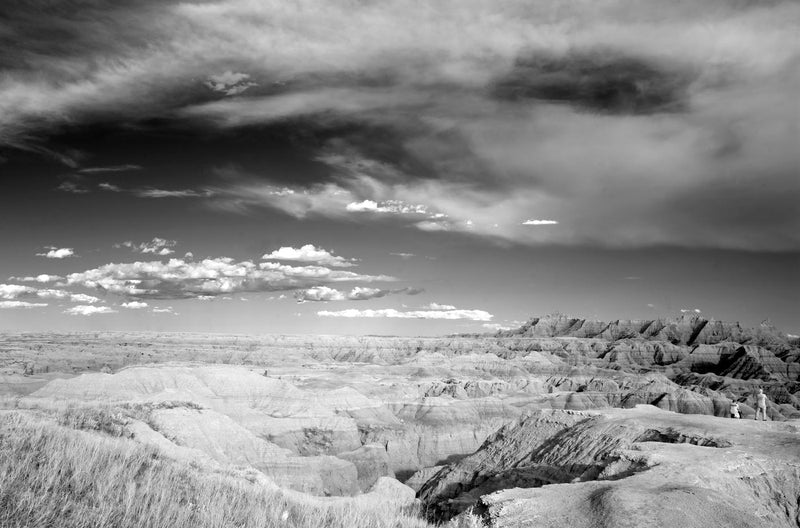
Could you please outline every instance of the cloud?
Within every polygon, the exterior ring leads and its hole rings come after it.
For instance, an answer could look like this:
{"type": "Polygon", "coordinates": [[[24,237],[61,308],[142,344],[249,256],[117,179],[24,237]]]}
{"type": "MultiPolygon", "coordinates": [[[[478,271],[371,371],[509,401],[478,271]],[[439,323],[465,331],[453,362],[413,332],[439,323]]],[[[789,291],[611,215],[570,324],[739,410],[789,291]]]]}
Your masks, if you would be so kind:
{"type": "Polygon", "coordinates": [[[66,309],[64,313],[72,315],[76,315],[89,316],[97,314],[104,314],[117,313],[117,311],[109,307],[105,306],[79,305],[66,309]]]}
{"type": "Polygon", "coordinates": [[[70,297],[70,292],[64,290],[52,289],[41,289],[35,292],[35,294],[37,297],[49,299],[66,299],[70,297]]]}
{"type": "Polygon", "coordinates": [[[270,259],[277,260],[286,260],[302,262],[312,262],[327,266],[342,267],[347,267],[354,266],[355,259],[346,259],[340,256],[336,256],[327,250],[318,248],[311,244],[306,244],[299,248],[285,246],[262,256],[262,259],[266,260],[270,259]]]}
{"type": "Polygon", "coordinates": [[[59,289],[39,289],[27,286],[8,284],[0,284],[0,298],[4,299],[29,298],[34,298],[62,300],[68,300],[72,302],[90,303],[96,303],[101,301],[99,298],[81,293],[75,293],[59,289]]]}
{"type": "Polygon", "coordinates": [[[42,283],[55,282],[63,279],[64,277],[57,275],[41,274],[36,276],[10,277],[9,280],[16,280],[24,282],[37,282],[42,283]]]}
{"type": "Polygon", "coordinates": [[[397,280],[390,276],[362,274],[315,265],[293,266],[272,262],[264,262],[257,264],[247,260],[238,262],[228,256],[194,261],[173,258],[166,262],[159,261],[109,264],[67,276],[67,283],[136,298],[176,299],[260,291],[288,291],[343,282],[388,282],[397,280]]]}
{"type": "Polygon", "coordinates": [[[18,297],[33,294],[37,291],[36,288],[26,286],[10,284],[0,284],[0,298],[7,299],[14,299],[18,297]]]}
{"type": "Polygon", "coordinates": [[[33,308],[44,307],[49,306],[45,303],[33,303],[22,301],[0,301],[0,309],[9,309],[22,308],[26,309],[33,308]]]}
{"type": "Polygon", "coordinates": [[[685,309],[681,309],[680,312],[684,314],[687,313],[694,313],[699,314],[703,312],[699,309],[695,308],[687,308],[685,309]]]}
{"type": "Polygon", "coordinates": [[[213,91],[221,93],[228,96],[238,95],[250,88],[258,85],[257,83],[249,81],[250,75],[242,73],[236,73],[229,70],[219,75],[211,75],[204,84],[213,91]]]}
{"type": "Polygon", "coordinates": [[[405,260],[407,260],[416,256],[416,255],[412,253],[394,252],[389,255],[396,256],[397,256],[405,260]]]}
{"type": "Polygon", "coordinates": [[[407,214],[430,215],[428,209],[425,205],[417,204],[408,204],[400,200],[388,200],[379,203],[371,200],[365,200],[361,202],[354,202],[350,203],[345,207],[346,211],[353,212],[366,212],[379,213],[402,214],[407,214]]]}
{"type": "Polygon", "coordinates": [[[142,254],[152,254],[164,256],[174,253],[174,252],[171,248],[175,247],[178,243],[174,240],[170,240],[158,237],[154,237],[150,242],[135,243],[132,241],[126,241],[114,245],[115,248],[125,247],[142,254]]]}
{"type": "Polygon", "coordinates": [[[76,294],[70,294],[70,301],[78,303],[87,303],[91,304],[101,302],[101,299],[87,294],[78,293],[76,294]]]}
{"type": "Polygon", "coordinates": [[[485,311],[479,310],[460,310],[456,309],[448,310],[430,310],[400,311],[393,309],[366,310],[348,309],[339,311],[318,311],[317,315],[324,317],[357,318],[390,318],[413,319],[438,319],[451,320],[464,319],[476,321],[488,321],[492,319],[493,315],[485,311]]]}
{"type": "Polygon", "coordinates": [[[522,225],[533,225],[537,226],[544,225],[555,225],[559,223],[558,221],[550,220],[529,219],[529,220],[524,221],[522,225]]]}
{"type": "Polygon", "coordinates": [[[43,253],[38,253],[35,255],[45,257],[51,259],[61,259],[71,257],[75,255],[73,248],[57,248],[53,246],[49,246],[47,252],[43,253]]]}
{"type": "MultiPolygon", "coordinates": [[[[343,220],[372,213],[371,220],[412,226],[440,236],[461,233],[529,245],[549,244],[616,247],[669,246],[782,251],[800,250],[800,219],[793,213],[800,187],[796,174],[796,92],[800,46],[796,36],[800,7],[794,0],[741,3],[718,0],[691,3],[645,0],[632,5],[615,0],[565,6],[560,0],[444,2],[423,10],[409,0],[362,3],[298,1],[296,9],[286,9],[277,2],[222,0],[214,2],[93,2],[81,7],[81,17],[65,16],[55,5],[17,4],[0,12],[8,22],[0,41],[19,52],[0,60],[4,74],[0,86],[0,142],[76,163],[41,144],[62,126],[87,127],[97,122],[135,126],[144,122],[169,122],[203,131],[250,126],[268,127],[307,122],[311,140],[298,139],[331,173],[280,197],[282,185],[273,181],[221,186],[222,194],[211,196],[203,189],[133,189],[141,198],[200,198],[239,212],[267,206],[302,219],[313,216],[343,220]],[[377,214],[391,200],[448,215],[446,220],[412,218],[417,214],[377,214]],[[519,224],[532,210],[542,218],[559,218],[559,229],[529,229],[519,224]],[[334,38],[330,28],[344,28],[347,39],[334,38]],[[336,155],[354,161],[345,168],[336,155]]],[[[83,185],[64,182],[64,191],[85,192],[83,185]]]]}
{"type": "Polygon", "coordinates": [[[455,310],[456,308],[455,306],[443,304],[433,302],[424,307],[424,308],[430,310],[455,310]]]}
{"type": "Polygon", "coordinates": [[[344,293],[336,289],[324,286],[319,286],[295,292],[295,297],[299,303],[310,301],[339,301],[344,300],[347,298],[344,293]]]}
{"type": "Polygon", "coordinates": [[[178,315],[173,309],[172,307],[153,307],[151,311],[153,312],[151,313],[163,313],[167,314],[178,315]]]}
{"type": "Polygon", "coordinates": [[[73,181],[63,181],[56,189],[64,192],[68,192],[76,194],[84,194],[90,192],[89,190],[84,187],[73,181]]]}
{"type": "Polygon", "coordinates": [[[98,184],[98,188],[105,191],[116,192],[123,192],[122,188],[116,185],[108,183],[109,182],[103,182],[98,184]]]}
{"type": "Polygon", "coordinates": [[[123,165],[119,165],[100,167],[87,167],[79,169],[78,172],[86,174],[107,173],[112,172],[110,173],[141,170],[142,166],[131,164],[125,164],[123,165]]]}
{"type": "Polygon", "coordinates": [[[356,301],[361,301],[384,297],[393,294],[400,294],[415,295],[422,293],[423,289],[415,288],[385,289],[356,286],[350,292],[346,293],[330,287],[321,286],[297,291],[295,293],[295,298],[300,303],[314,301],[341,301],[345,300],[356,301]]]}
{"type": "Polygon", "coordinates": [[[130,191],[137,196],[143,198],[153,198],[157,199],[166,198],[200,198],[212,196],[212,192],[205,190],[182,189],[176,190],[170,190],[155,188],[147,188],[145,189],[137,189],[130,191]]]}
{"type": "Polygon", "coordinates": [[[124,308],[131,309],[142,309],[148,307],[148,303],[144,302],[136,301],[131,301],[129,302],[125,302],[120,305],[124,308]]]}

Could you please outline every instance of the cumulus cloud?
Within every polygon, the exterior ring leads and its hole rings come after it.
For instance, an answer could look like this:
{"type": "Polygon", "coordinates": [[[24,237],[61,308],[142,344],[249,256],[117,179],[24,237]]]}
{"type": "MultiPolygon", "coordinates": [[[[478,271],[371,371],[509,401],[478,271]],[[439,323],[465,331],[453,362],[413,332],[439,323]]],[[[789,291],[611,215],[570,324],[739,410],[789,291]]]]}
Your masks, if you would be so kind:
{"type": "Polygon", "coordinates": [[[155,237],[149,242],[136,243],[132,241],[126,241],[114,245],[115,248],[121,248],[123,247],[131,249],[132,251],[144,254],[152,254],[164,256],[174,253],[173,247],[175,247],[178,243],[174,240],[170,240],[158,237],[155,237]]]}
{"type": "Polygon", "coordinates": [[[101,299],[93,296],[81,293],[75,293],[64,290],[56,289],[40,289],[35,291],[35,296],[39,298],[61,300],[69,300],[70,302],[94,304],[95,303],[101,302],[101,299]]]}
{"type": "Polygon", "coordinates": [[[63,312],[71,315],[76,315],[89,316],[99,314],[103,314],[118,313],[110,307],[104,306],[82,305],[78,305],[67,309],[63,312]]]}
{"type": "Polygon", "coordinates": [[[457,309],[445,310],[427,310],[399,311],[395,309],[364,310],[352,309],[337,311],[317,311],[318,315],[324,317],[357,318],[390,318],[413,319],[438,319],[451,320],[464,319],[476,321],[488,321],[492,319],[494,315],[482,310],[461,310],[457,309]]]}
{"type": "Polygon", "coordinates": [[[416,256],[416,255],[412,253],[397,252],[393,252],[389,255],[396,256],[397,256],[405,260],[407,260],[416,256]]]}
{"type": "Polygon", "coordinates": [[[387,275],[370,275],[335,269],[317,265],[294,266],[271,262],[256,264],[251,261],[238,261],[225,256],[194,261],[173,258],[166,262],[159,261],[109,264],[67,276],[67,283],[136,298],[153,298],[174,299],[262,291],[288,291],[342,282],[384,282],[397,280],[387,275]]]}
{"type": "Polygon", "coordinates": [[[71,302],[92,304],[100,302],[102,300],[94,296],[89,295],[80,293],[72,293],[69,297],[71,302]]]}
{"type": "Polygon", "coordinates": [[[178,315],[173,309],[172,307],[153,307],[151,311],[153,312],[151,313],[162,313],[167,314],[178,315]]]}
{"type": "Polygon", "coordinates": [[[344,293],[336,289],[324,286],[321,286],[295,292],[295,297],[299,303],[310,301],[337,301],[344,300],[348,297],[344,293]]]}
{"type": "Polygon", "coordinates": [[[47,247],[48,251],[43,253],[38,253],[35,255],[45,257],[51,259],[62,259],[74,256],[75,254],[73,248],[59,248],[52,246],[47,247]]]}
{"type": "Polygon", "coordinates": [[[129,302],[125,302],[120,305],[124,308],[131,309],[143,309],[148,307],[148,303],[144,302],[136,301],[131,301],[129,302]]]}
{"type": "Polygon", "coordinates": [[[327,250],[318,248],[311,244],[306,244],[299,248],[285,246],[271,252],[263,255],[262,259],[267,260],[271,259],[276,260],[285,260],[301,262],[312,262],[327,266],[340,267],[347,267],[354,266],[355,259],[347,259],[340,256],[336,256],[327,250]]]}
{"type": "Polygon", "coordinates": [[[15,301],[5,300],[0,302],[0,309],[9,309],[22,308],[26,309],[33,308],[44,307],[49,306],[45,303],[34,303],[23,301],[15,301]]]}
{"type": "Polygon", "coordinates": [[[66,300],[73,302],[89,303],[90,304],[100,302],[102,299],[89,295],[80,293],[76,293],[60,289],[44,288],[46,289],[39,289],[27,286],[8,284],[0,284],[0,298],[6,299],[27,298],[36,298],[58,300],[66,300]]]}
{"type": "Polygon", "coordinates": [[[18,297],[31,294],[35,294],[38,289],[26,286],[10,284],[0,284],[0,298],[7,299],[14,299],[18,297]]]}

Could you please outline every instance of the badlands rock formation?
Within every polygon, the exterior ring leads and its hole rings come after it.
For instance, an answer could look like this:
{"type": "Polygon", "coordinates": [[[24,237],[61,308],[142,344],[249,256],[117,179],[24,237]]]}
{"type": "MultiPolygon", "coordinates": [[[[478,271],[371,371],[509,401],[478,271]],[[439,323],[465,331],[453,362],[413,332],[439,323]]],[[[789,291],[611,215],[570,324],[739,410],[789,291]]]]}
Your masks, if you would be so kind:
{"type": "Polygon", "coordinates": [[[541,411],[526,416],[494,433],[476,453],[440,471],[424,485],[419,494],[443,518],[471,507],[488,527],[576,527],[615,526],[638,527],[800,527],[800,429],[795,425],[711,418],[669,413],[645,405],[632,409],[601,412],[541,411]]]}
{"type": "MultiPolygon", "coordinates": [[[[691,484],[679,454],[712,465],[727,463],[721,453],[760,453],[759,443],[786,451],[800,448],[790,426],[732,421],[726,418],[732,398],[740,402],[744,418],[753,418],[755,390],[762,387],[770,398],[768,416],[775,422],[800,420],[800,350],[797,342],[767,325],[754,330],[693,316],[673,320],[596,322],[556,315],[533,319],[517,330],[490,335],[425,338],[298,336],[210,336],[195,334],[21,334],[0,336],[0,388],[16,405],[34,407],[65,400],[110,406],[144,406],[152,410],[146,419],[128,421],[126,430],[138,440],[171,450],[177,456],[254,468],[281,487],[318,495],[358,495],[397,480],[407,483],[437,518],[448,518],[473,505],[493,525],[525,526],[507,511],[529,511],[528,499],[560,486],[576,486],[576,501],[597,496],[600,517],[617,493],[642,493],[640,500],[653,502],[647,483],[629,489],[627,482],[670,469],[678,490],[691,484]],[[716,455],[703,458],[690,449],[703,449],[716,455]],[[600,481],[612,491],[596,491],[600,481]],[[726,424],[712,430],[702,424],[726,424]]],[[[725,470],[730,479],[714,476],[706,490],[688,492],[699,504],[744,493],[758,504],[757,519],[781,521],[775,510],[796,511],[769,494],[736,483],[761,480],[756,468],[776,468],[744,457],[739,470],[725,470]]],[[[771,481],[763,485],[792,494],[792,472],[783,475],[786,489],[771,481]]],[[[796,469],[797,461],[786,455],[781,462],[796,469]]],[[[664,489],[665,497],[684,492],[664,489]]],[[[753,519],[742,513],[742,527],[753,519]]]]}

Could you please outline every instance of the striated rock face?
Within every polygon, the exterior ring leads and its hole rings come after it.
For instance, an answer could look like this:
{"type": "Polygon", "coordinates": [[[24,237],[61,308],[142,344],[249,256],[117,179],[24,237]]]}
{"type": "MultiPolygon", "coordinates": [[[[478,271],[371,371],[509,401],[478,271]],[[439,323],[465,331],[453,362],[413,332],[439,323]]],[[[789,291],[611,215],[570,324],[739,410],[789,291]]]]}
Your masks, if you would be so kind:
{"type": "Polygon", "coordinates": [[[686,315],[673,319],[637,320],[619,320],[611,322],[594,321],[571,317],[561,314],[553,314],[543,317],[533,318],[517,330],[498,332],[498,336],[601,338],[605,340],[614,341],[626,339],[641,339],[667,342],[680,345],[711,344],[726,342],[755,345],[776,352],[782,352],[792,347],[787,336],[766,322],[756,329],[744,329],[737,323],[731,323],[707,319],[699,315],[686,315]]]}
{"type": "Polygon", "coordinates": [[[543,411],[522,417],[493,434],[476,453],[437,472],[420,490],[419,497],[438,518],[448,518],[472,506],[488,527],[497,527],[692,526],[755,526],[796,527],[800,519],[800,431],[794,426],[666,413],[646,405],[629,410],[611,410],[598,413],[543,411]]]}
{"type": "Polygon", "coordinates": [[[367,444],[355,450],[347,452],[339,453],[336,456],[351,463],[356,467],[358,480],[358,488],[363,492],[368,491],[377,481],[383,477],[396,477],[390,466],[390,462],[387,452],[383,446],[375,444],[367,444]]]}
{"type": "Polygon", "coordinates": [[[226,416],[213,411],[178,408],[155,411],[150,418],[155,429],[176,444],[206,453],[218,462],[238,466],[250,466],[260,470],[280,486],[316,495],[353,495],[359,491],[357,467],[352,463],[340,458],[329,456],[302,457],[258,437],[226,416]]]}

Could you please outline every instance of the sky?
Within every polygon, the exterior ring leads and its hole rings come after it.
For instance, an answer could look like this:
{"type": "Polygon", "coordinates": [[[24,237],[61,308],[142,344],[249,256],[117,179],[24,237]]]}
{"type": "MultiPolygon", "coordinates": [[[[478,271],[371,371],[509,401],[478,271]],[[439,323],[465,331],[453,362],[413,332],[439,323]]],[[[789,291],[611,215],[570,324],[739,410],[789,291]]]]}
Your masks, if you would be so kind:
{"type": "Polygon", "coordinates": [[[783,331],[800,334],[800,37],[800,4],[792,0],[635,0],[470,0],[190,1],[12,0],[0,4],[0,331],[152,331],[428,335],[496,331],[554,311],[599,320],[644,319],[692,314],[755,325],[767,319],[783,331]]]}

